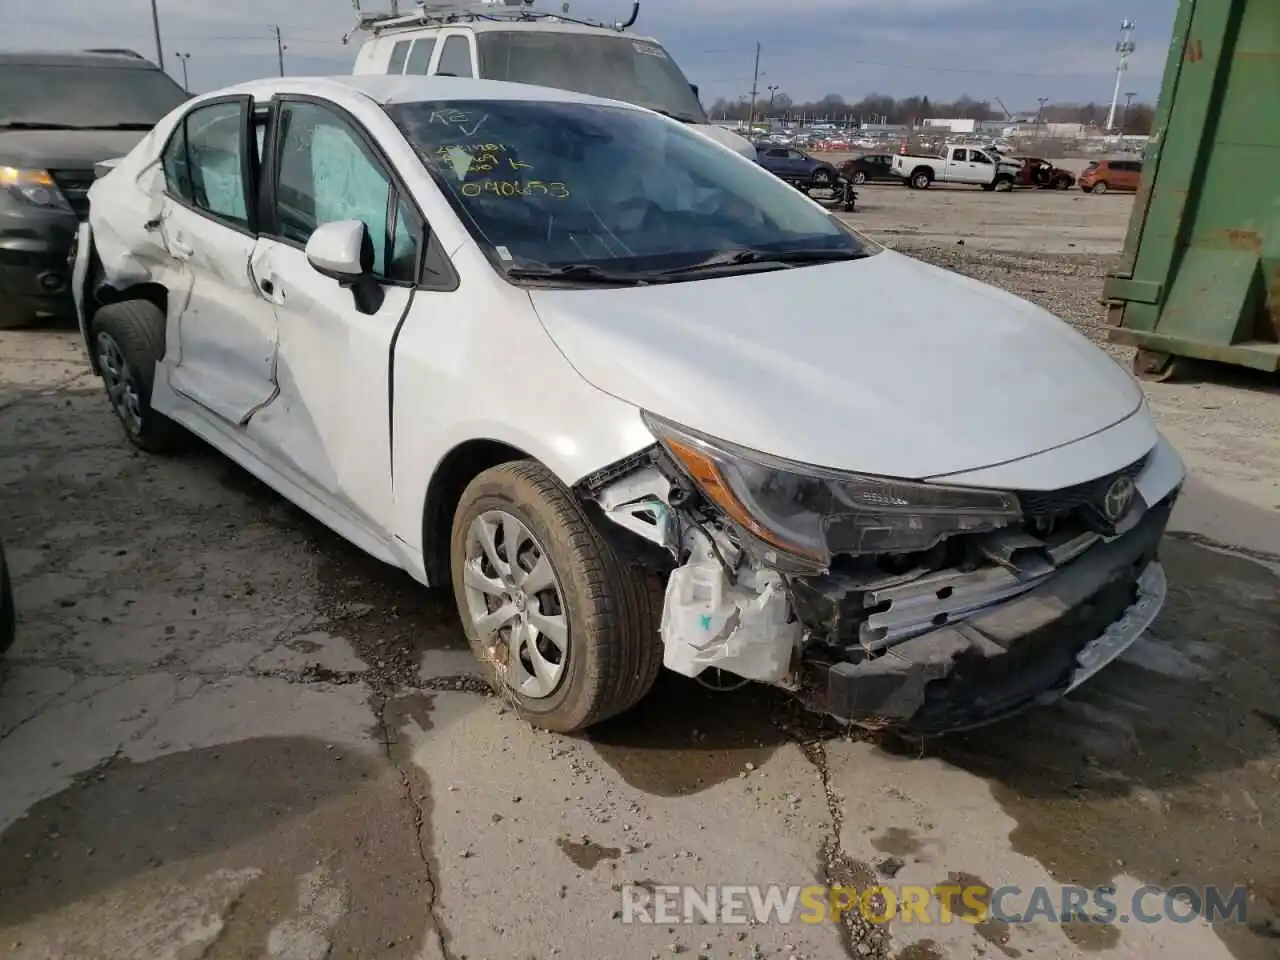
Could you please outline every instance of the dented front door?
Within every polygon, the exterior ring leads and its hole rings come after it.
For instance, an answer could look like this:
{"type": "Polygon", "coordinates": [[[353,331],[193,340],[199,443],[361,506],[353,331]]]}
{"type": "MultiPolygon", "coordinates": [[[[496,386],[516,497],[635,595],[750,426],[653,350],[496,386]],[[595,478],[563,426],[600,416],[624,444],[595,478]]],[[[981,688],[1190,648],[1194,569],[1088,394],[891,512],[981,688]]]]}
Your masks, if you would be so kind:
{"type": "Polygon", "coordinates": [[[171,184],[159,227],[173,270],[185,273],[187,294],[181,303],[170,304],[171,332],[178,340],[171,351],[170,386],[231,424],[243,425],[276,394],[275,371],[278,323],[274,305],[254,270],[261,248],[253,205],[258,165],[256,138],[252,136],[252,99],[237,96],[206,103],[191,112],[166,151],[166,166],[178,172],[166,175],[171,184]]]}

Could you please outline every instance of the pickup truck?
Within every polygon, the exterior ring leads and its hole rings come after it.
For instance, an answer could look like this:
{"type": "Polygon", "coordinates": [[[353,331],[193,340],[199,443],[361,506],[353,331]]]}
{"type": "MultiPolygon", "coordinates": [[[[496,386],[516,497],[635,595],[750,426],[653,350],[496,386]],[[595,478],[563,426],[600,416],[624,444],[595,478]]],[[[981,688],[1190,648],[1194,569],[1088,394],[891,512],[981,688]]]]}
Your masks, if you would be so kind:
{"type": "Polygon", "coordinates": [[[941,156],[920,156],[908,154],[894,155],[891,171],[914,189],[926,189],[934,182],[980,185],[985,190],[1007,191],[1012,189],[1021,168],[1020,162],[1004,158],[993,152],[970,146],[948,146],[941,156]]]}

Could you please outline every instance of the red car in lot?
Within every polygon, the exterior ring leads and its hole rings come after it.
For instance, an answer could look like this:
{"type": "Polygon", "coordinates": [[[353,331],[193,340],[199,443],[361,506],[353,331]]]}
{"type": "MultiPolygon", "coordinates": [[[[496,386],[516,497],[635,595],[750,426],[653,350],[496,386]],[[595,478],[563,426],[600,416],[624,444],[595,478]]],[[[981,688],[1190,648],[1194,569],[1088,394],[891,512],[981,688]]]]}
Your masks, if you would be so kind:
{"type": "Polygon", "coordinates": [[[1076,183],[1076,176],[1069,171],[1055,166],[1047,160],[1036,157],[1016,156],[1009,159],[1023,162],[1016,183],[1020,186],[1065,190],[1069,189],[1076,183]]]}

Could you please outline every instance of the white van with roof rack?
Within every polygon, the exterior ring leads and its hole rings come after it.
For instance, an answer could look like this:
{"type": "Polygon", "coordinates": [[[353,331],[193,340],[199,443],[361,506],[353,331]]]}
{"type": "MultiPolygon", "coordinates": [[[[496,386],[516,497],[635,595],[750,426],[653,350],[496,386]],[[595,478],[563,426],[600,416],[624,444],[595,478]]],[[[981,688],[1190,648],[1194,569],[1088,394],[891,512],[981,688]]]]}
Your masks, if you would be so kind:
{"type": "Polygon", "coordinates": [[[634,0],[629,19],[610,24],[534,10],[534,0],[474,0],[470,2],[427,2],[410,14],[401,14],[395,1],[389,13],[361,12],[357,30],[368,33],[354,64],[353,74],[445,75],[500,80],[550,87],[632,103],[681,120],[711,139],[755,162],[758,156],[752,142],[731,131],[711,124],[700,102],[698,92],[658,40],[626,33],[639,16],[639,0],[634,0]]]}

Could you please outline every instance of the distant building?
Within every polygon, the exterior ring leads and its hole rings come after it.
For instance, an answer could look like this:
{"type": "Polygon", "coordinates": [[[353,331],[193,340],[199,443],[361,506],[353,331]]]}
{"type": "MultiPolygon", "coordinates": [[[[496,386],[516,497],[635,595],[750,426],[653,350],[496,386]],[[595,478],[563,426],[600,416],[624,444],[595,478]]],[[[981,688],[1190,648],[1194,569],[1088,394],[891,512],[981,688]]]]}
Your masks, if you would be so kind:
{"type": "Polygon", "coordinates": [[[1047,137],[1063,139],[1076,139],[1086,137],[1089,128],[1083,123],[1073,123],[1051,122],[1040,125],[1039,133],[1047,137]]]}
{"type": "Polygon", "coordinates": [[[926,128],[944,130],[951,133],[976,133],[978,126],[978,121],[966,118],[930,118],[922,120],[922,125],[926,128]]]}

